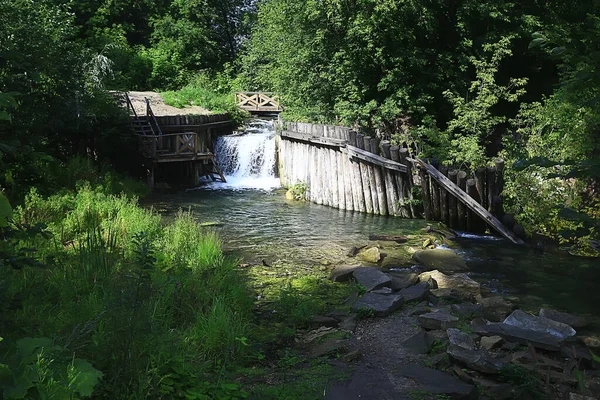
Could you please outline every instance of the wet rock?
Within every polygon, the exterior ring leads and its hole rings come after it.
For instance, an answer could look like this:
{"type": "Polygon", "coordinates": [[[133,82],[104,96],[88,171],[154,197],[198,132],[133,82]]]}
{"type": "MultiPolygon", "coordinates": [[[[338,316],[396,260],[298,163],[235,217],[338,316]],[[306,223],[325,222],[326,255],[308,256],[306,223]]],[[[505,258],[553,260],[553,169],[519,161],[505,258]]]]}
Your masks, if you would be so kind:
{"type": "Polygon", "coordinates": [[[494,381],[482,378],[474,378],[473,381],[478,387],[483,389],[484,392],[490,394],[494,399],[499,400],[504,400],[513,399],[512,387],[508,384],[495,382],[494,381]]]}
{"type": "Polygon", "coordinates": [[[411,353],[416,354],[425,354],[429,351],[430,347],[426,331],[421,330],[421,331],[411,337],[403,342],[402,342],[401,346],[411,353]]]}
{"type": "Polygon", "coordinates": [[[391,278],[380,270],[376,268],[367,267],[363,267],[354,270],[353,275],[358,284],[364,287],[367,292],[379,289],[385,287],[389,287],[391,284],[391,278]]]}
{"type": "Polygon", "coordinates": [[[504,340],[502,337],[498,336],[483,336],[480,341],[479,347],[488,351],[497,348],[501,346],[504,340]]]}
{"type": "Polygon", "coordinates": [[[514,308],[513,304],[501,296],[495,296],[493,297],[484,298],[479,300],[480,305],[483,307],[482,314],[486,319],[495,322],[501,322],[512,312],[514,308]]]}
{"type": "Polygon", "coordinates": [[[409,378],[419,384],[424,392],[430,393],[435,396],[446,396],[452,399],[459,400],[466,400],[477,399],[477,390],[475,386],[463,382],[451,376],[439,371],[412,364],[400,367],[398,374],[402,377],[409,378]]]}
{"type": "Polygon", "coordinates": [[[483,311],[483,306],[480,304],[463,303],[461,304],[453,304],[451,307],[452,311],[462,317],[473,318],[471,317],[481,316],[483,311]]]}
{"type": "Polygon", "coordinates": [[[402,296],[398,295],[385,295],[373,293],[366,293],[363,297],[356,301],[352,307],[352,311],[357,311],[362,309],[371,310],[374,312],[375,316],[384,317],[388,315],[402,306],[403,300],[402,296]]]}
{"type": "Polygon", "coordinates": [[[431,313],[423,314],[418,317],[418,322],[420,326],[426,329],[433,330],[445,330],[449,328],[454,328],[458,325],[459,319],[449,314],[441,312],[433,312],[431,313]]]}
{"type": "Polygon", "coordinates": [[[471,325],[475,332],[483,335],[492,336],[496,335],[500,336],[506,340],[512,342],[516,342],[523,345],[527,345],[530,343],[535,347],[552,351],[559,351],[561,346],[562,340],[556,336],[551,335],[547,333],[525,329],[517,326],[501,323],[488,323],[486,324],[473,324],[471,325]]]}
{"type": "Polygon", "coordinates": [[[575,330],[571,327],[563,323],[551,320],[547,318],[537,317],[520,310],[516,310],[504,320],[504,324],[510,325],[529,330],[548,334],[556,337],[562,340],[564,340],[576,334],[575,330]]]}
{"type": "Polygon", "coordinates": [[[582,317],[567,313],[551,309],[542,308],[539,313],[539,317],[547,318],[551,320],[565,324],[570,326],[574,328],[582,328],[588,325],[587,321],[582,317]]]}
{"type": "Polygon", "coordinates": [[[403,297],[405,302],[416,301],[420,301],[424,300],[427,296],[429,292],[429,284],[426,282],[421,282],[409,288],[403,289],[398,293],[403,297]]]}
{"type": "Polygon", "coordinates": [[[310,353],[312,357],[316,358],[327,355],[331,355],[339,353],[347,353],[347,345],[342,340],[330,338],[324,340],[324,341],[312,349],[310,353]]]}
{"type": "Polygon", "coordinates": [[[355,257],[359,252],[362,248],[363,248],[367,246],[363,246],[359,247],[353,247],[348,251],[347,256],[350,257],[355,257]]]}
{"type": "Polygon", "coordinates": [[[330,280],[337,282],[344,282],[349,281],[352,277],[354,271],[362,267],[358,266],[338,266],[333,269],[330,275],[330,280]]]}
{"type": "Polygon", "coordinates": [[[450,345],[458,346],[470,350],[475,350],[475,343],[473,339],[466,333],[454,328],[447,329],[447,333],[450,345]]]}
{"type": "Polygon", "coordinates": [[[357,255],[357,257],[363,261],[370,263],[376,264],[380,261],[382,260],[382,253],[381,253],[379,248],[375,247],[371,247],[360,251],[357,255]]]}
{"type": "Polygon", "coordinates": [[[392,280],[391,285],[392,290],[397,291],[407,288],[414,285],[418,282],[419,278],[418,279],[418,274],[414,273],[399,274],[399,273],[394,272],[390,274],[392,280]]]}
{"type": "Polygon", "coordinates": [[[476,371],[488,374],[494,374],[499,373],[503,365],[501,361],[493,358],[486,351],[478,350],[471,350],[467,348],[452,344],[447,348],[447,354],[457,361],[476,371]]]}
{"type": "Polygon", "coordinates": [[[452,250],[440,249],[428,249],[416,251],[413,255],[414,260],[430,269],[435,269],[445,271],[447,272],[464,271],[468,269],[466,264],[463,259],[452,250]]]}
{"type": "Polygon", "coordinates": [[[288,200],[293,200],[295,199],[293,191],[291,189],[289,190],[285,193],[285,198],[288,200]]]}
{"type": "Polygon", "coordinates": [[[464,274],[447,275],[437,270],[422,273],[419,277],[420,281],[424,281],[433,280],[437,286],[438,289],[454,289],[461,293],[461,297],[468,298],[477,298],[480,294],[480,284],[464,274]]]}

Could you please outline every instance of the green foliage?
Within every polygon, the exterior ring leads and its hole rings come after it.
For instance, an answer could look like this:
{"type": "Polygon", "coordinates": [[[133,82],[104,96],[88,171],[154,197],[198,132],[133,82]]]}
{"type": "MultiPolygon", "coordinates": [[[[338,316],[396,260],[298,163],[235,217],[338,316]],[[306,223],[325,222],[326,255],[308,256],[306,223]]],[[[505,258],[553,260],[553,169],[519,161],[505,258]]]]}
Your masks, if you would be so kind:
{"type": "Polygon", "coordinates": [[[545,399],[545,392],[541,379],[537,376],[535,371],[531,371],[520,366],[514,365],[507,365],[502,368],[499,375],[499,380],[503,382],[509,383],[514,387],[516,399],[545,399]]]}
{"type": "Polygon", "coordinates": [[[306,200],[306,196],[308,188],[307,184],[303,182],[302,182],[292,185],[289,189],[289,190],[294,200],[301,201],[302,201],[306,200]]]}

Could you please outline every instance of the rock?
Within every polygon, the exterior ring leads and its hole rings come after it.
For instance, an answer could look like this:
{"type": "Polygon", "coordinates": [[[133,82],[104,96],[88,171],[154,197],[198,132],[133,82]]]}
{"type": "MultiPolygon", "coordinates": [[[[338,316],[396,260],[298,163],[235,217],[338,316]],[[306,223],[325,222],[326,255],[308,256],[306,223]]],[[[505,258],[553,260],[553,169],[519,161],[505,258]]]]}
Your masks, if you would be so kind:
{"type": "Polygon", "coordinates": [[[350,331],[351,332],[355,330],[357,324],[356,315],[357,314],[351,314],[342,320],[339,324],[339,329],[346,331],[350,331]]]}
{"type": "Polygon", "coordinates": [[[482,315],[483,310],[483,306],[479,304],[464,303],[460,304],[453,304],[451,307],[452,311],[462,317],[470,318],[482,315]]]}
{"type": "Polygon", "coordinates": [[[464,274],[447,275],[437,270],[422,273],[419,277],[420,281],[424,281],[426,282],[431,279],[435,281],[438,289],[454,289],[461,293],[461,296],[474,299],[480,296],[480,284],[464,274]]]}
{"type": "Polygon", "coordinates": [[[471,350],[467,348],[452,344],[447,348],[447,354],[457,361],[476,371],[489,374],[494,374],[499,373],[503,365],[501,361],[493,358],[487,352],[479,350],[471,350]]]}
{"type": "Polygon", "coordinates": [[[359,360],[361,357],[362,359],[362,353],[358,350],[354,350],[343,355],[341,358],[342,361],[348,363],[359,360]]]}
{"type": "Polygon", "coordinates": [[[363,297],[356,301],[352,307],[353,312],[363,309],[372,310],[377,317],[385,317],[402,306],[403,300],[402,296],[398,295],[385,295],[373,293],[366,293],[363,297]]]}
{"type": "Polygon", "coordinates": [[[355,257],[359,252],[362,248],[363,248],[367,246],[363,246],[359,247],[353,247],[348,251],[347,256],[350,257],[355,257]]]}
{"type": "Polygon", "coordinates": [[[485,393],[492,395],[492,398],[498,400],[504,400],[513,399],[512,388],[510,384],[502,383],[495,382],[487,379],[481,378],[474,378],[473,381],[479,388],[482,388],[485,393]]]}
{"type": "Polygon", "coordinates": [[[587,321],[582,317],[551,309],[542,308],[539,313],[539,317],[547,318],[551,320],[565,324],[570,326],[574,328],[582,328],[588,325],[587,321]]]}
{"type": "Polygon", "coordinates": [[[461,381],[462,381],[469,384],[473,384],[474,382],[473,378],[469,375],[461,368],[455,365],[452,367],[453,371],[461,381]]]}
{"type": "Polygon", "coordinates": [[[506,299],[501,296],[493,296],[495,297],[484,298],[479,300],[479,302],[483,308],[482,315],[487,319],[493,322],[502,322],[506,317],[506,316],[512,312],[514,307],[512,303],[508,302],[506,299]]]}
{"type": "Polygon", "coordinates": [[[391,284],[391,278],[380,270],[376,268],[367,267],[363,267],[354,270],[353,275],[358,284],[364,287],[367,292],[379,289],[385,287],[389,287],[391,284]]]}
{"type": "Polygon", "coordinates": [[[316,358],[330,354],[335,353],[343,353],[347,352],[347,346],[342,340],[330,338],[324,340],[324,341],[312,349],[310,353],[312,357],[316,358]]]}
{"type": "Polygon", "coordinates": [[[535,347],[553,351],[559,351],[561,346],[562,340],[555,336],[545,333],[522,328],[512,325],[501,323],[489,323],[485,324],[471,324],[474,331],[480,334],[490,336],[497,335],[503,337],[505,340],[519,343],[523,345],[528,345],[529,342],[535,347]]]}
{"type": "Polygon", "coordinates": [[[414,260],[430,269],[435,269],[449,272],[464,271],[468,269],[464,260],[453,251],[444,249],[428,249],[416,251],[413,255],[414,260]]]}
{"type": "Polygon", "coordinates": [[[332,327],[336,327],[339,325],[339,321],[335,318],[327,316],[314,316],[310,321],[311,326],[312,325],[321,326],[332,327]]]}
{"type": "Polygon", "coordinates": [[[426,302],[422,302],[415,306],[411,307],[408,308],[406,312],[407,317],[408,316],[416,316],[424,314],[431,312],[431,308],[430,307],[425,304],[427,304],[426,302]]]}
{"type": "Polygon", "coordinates": [[[526,365],[530,364],[543,369],[544,370],[553,369],[557,371],[563,371],[563,366],[558,362],[545,356],[540,353],[533,353],[529,350],[522,350],[508,355],[506,358],[509,362],[521,365],[526,365]]]}
{"type": "Polygon", "coordinates": [[[398,293],[403,297],[405,302],[416,301],[421,301],[425,299],[429,291],[429,284],[426,282],[421,282],[416,285],[402,290],[398,293]]]}
{"type": "Polygon", "coordinates": [[[392,293],[392,289],[388,287],[384,287],[376,290],[371,291],[374,293],[381,294],[390,294],[392,293]]]}
{"type": "Polygon", "coordinates": [[[444,288],[442,289],[434,289],[430,290],[429,295],[430,293],[429,299],[431,303],[435,304],[446,303],[444,304],[453,303],[459,303],[466,300],[468,300],[471,298],[466,294],[457,290],[457,289],[444,288]]]}
{"type": "Polygon", "coordinates": [[[370,263],[377,264],[382,259],[382,255],[378,247],[371,247],[360,251],[357,255],[357,257],[363,261],[370,263]]]}
{"type": "Polygon", "coordinates": [[[439,397],[446,396],[452,399],[459,400],[472,400],[477,399],[477,390],[475,386],[463,382],[451,376],[439,371],[419,366],[412,364],[400,367],[398,372],[399,376],[409,378],[419,384],[424,392],[430,393],[434,396],[439,397]]]}
{"type": "Polygon", "coordinates": [[[597,398],[583,395],[575,393],[569,393],[569,395],[568,400],[597,400],[597,398]]]}
{"type": "Polygon", "coordinates": [[[600,338],[596,336],[592,336],[588,335],[589,336],[581,336],[579,339],[587,346],[591,348],[598,349],[600,348],[600,338]]]}
{"type": "Polygon", "coordinates": [[[337,282],[344,282],[349,281],[352,277],[354,271],[363,267],[357,266],[338,266],[333,269],[330,275],[330,280],[337,282]]]}
{"type": "Polygon", "coordinates": [[[359,293],[355,291],[356,292],[353,292],[345,299],[344,304],[346,306],[352,306],[359,298],[359,293]]]}
{"type": "Polygon", "coordinates": [[[287,200],[294,200],[295,198],[293,193],[291,189],[286,192],[285,196],[287,200]]]}
{"type": "Polygon", "coordinates": [[[454,328],[458,325],[459,319],[449,314],[441,312],[433,312],[431,313],[423,314],[418,317],[418,322],[420,326],[426,329],[433,330],[445,330],[449,328],[454,328]]]}
{"type": "Polygon", "coordinates": [[[407,288],[414,285],[418,282],[419,278],[418,279],[418,274],[414,273],[399,274],[392,271],[390,274],[392,281],[391,286],[392,290],[397,291],[407,288]]]}
{"type": "Polygon", "coordinates": [[[501,346],[503,342],[504,341],[502,337],[498,336],[483,336],[480,341],[479,347],[488,351],[501,346]]]}
{"type": "Polygon", "coordinates": [[[563,323],[551,320],[547,318],[537,317],[520,310],[516,310],[504,320],[504,324],[510,325],[525,329],[548,334],[555,336],[561,340],[564,340],[576,334],[575,330],[571,327],[563,323]]]}
{"type": "Polygon", "coordinates": [[[561,355],[566,358],[577,361],[581,364],[585,364],[585,368],[593,368],[597,366],[597,364],[594,359],[594,356],[590,350],[586,347],[578,345],[572,344],[571,345],[565,346],[561,348],[561,355]]]}
{"type": "Polygon", "coordinates": [[[408,339],[401,343],[401,346],[411,353],[416,354],[425,354],[429,351],[430,347],[428,340],[427,333],[422,330],[408,339]]]}
{"type": "Polygon", "coordinates": [[[455,328],[448,328],[447,331],[449,342],[452,345],[458,346],[470,350],[475,350],[475,345],[474,340],[466,333],[459,330],[455,328]]]}
{"type": "Polygon", "coordinates": [[[437,343],[438,345],[443,346],[445,351],[445,347],[449,344],[449,339],[447,334],[447,330],[432,330],[427,332],[427,337],[428,343],[430,347],[437,343]]]}

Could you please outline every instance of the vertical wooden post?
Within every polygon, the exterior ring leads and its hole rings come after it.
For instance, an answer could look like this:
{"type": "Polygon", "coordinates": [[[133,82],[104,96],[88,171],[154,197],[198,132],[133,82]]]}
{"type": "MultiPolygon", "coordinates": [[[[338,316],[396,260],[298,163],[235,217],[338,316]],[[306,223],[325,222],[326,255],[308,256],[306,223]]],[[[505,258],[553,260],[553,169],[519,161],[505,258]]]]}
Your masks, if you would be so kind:
{"type": "MultiPolygon", "coordinates": [[[[351,160],[347,153],[345,156],[347,158],[352,180],[352,192],[353,198],[354,210],[361,212],[366,212],[364,192],[362,185],[362,179],[360,167],[360,163],[354,160],[351,160]]],[[[353,146],[358,147],[357,132],[352,129],[349,133],[349,144],[353,146]]]]}
{"type": "MultiPolygon", "coordinates": [[[[363,189],[365,205],[365,209],[367,213],[372,214],[373,212],[373,203],[371,187],[371,183],[369,177],[368,166],[364,163],[358,161],[360,168],[361,180],[363,189]]],[[[364,135],[359,133],[356,137],[356,146],[360,149],[364,149],[364,135]]]]}
{"type": "Polygon", "coordinates": [[[488,199],[486,183],[486,167],[480,167],[475,170],[475,177],[476,187],[479,195],[480,201],[479,203],[485,208],[487,208],[487,204],[489,204],[488,199]]]}
{"type": "MultiPolygon", "coordinates": [[[[441,221],[448,226],[449,222],[448,192],[440,186],[439,190],[440,198],[440,207],[441,221]]],[[[445,165],[441,165],[439,170],[442,175],[447,176],[448,174],[448,167],[445,165]]]]}
{"type": "Polygon", "coordinates": [[[327,149],[330,167],[330,173],[329,186],[331,187],[331,191],[332,197],[331,206],[335,208],[340,208],[339,193],[339,181],[341,177],[338,171],[337,158],[333,149],[327,149]]]}
{"type": "MultiPolygon", "coordinates": [[[[385,182],[387,199],[388,211],[390,214],[395,216],[399,215],[398,206],[398,195],[395,183],[395,180],[391,171],[387,169],[384,169],[384,178],[385,182]]],[[[391,159],[391,146],[389,141],[383,141],[382,144],[382,154],[384,158],[391,159]]]]}
{"type": "Polygon", "coordinates": [[[497,195],[496,184],[496,168],[493,166],[487,168],[487,192],[485,195],[487,198],[487,203],[488,207],[487,208],[489,212],[492,212],[493,206],[493,198],[497,195]]]}
{"type": "MultiPolygon", "coordinates": [[[[375,179],[375,175],[373,166],[367,163],[361,164],[366,168],[369,187],[371,193],[372,209],[373,214],[379,214],[379,205],[377,189],[375,179]]],[[[367,151],[371,152],[370,137],[363,137],[363,148],[367,151]]]]}
{"type": "Polygon", "coordinates": [[[433,220],[433,213],[429,180],[429,176],[424,168],[418,167],[421,182],[422,196],[425,218],[427,220],[433,220]]]}
{"type": "Polygon", "coordinates": [[[406,166],[408,172],[403,178],[404,197],[409,200],[409,209],[410,215],[409,217],[416,218],[419,216],[418,207],[410,200],[414,200],[413,191],[414,182],[413,181],[413,167],[412,163],[407,160],[409,153],[408,148],[401,148],[399,151],[399,162],[406,166]]]}
{"type": "MultiPolygon", "coordinates": [[[[372,168],[374,176],[376,188],[378,204],[378,210],[380,215],[388,215],[388,207],[386,199],[387,198],[386,189],[384,182],[382,171],[382,168],[376,165],[373,165],[372,168]]],[[[375,137],[370,139],[371,145],[371,152],[379,156],[379,149],[380,139],[375,137]]]]}
{"type": "MultiPolygon", "coordinates": [[[[467,214],[467,229],[471,232],[481,234],[485,233],[486,225],[484,221],[472,211],[468,209],[467,214]]],[[[467,193],[476,203],[481,203],[481,199],[478,192],[475,179],[468,179],[466,189],[467,189],[467,193]]]]}
{"type": "Polygon", "coordinates": [[[346,190],[345,185],[346,180],[344,167],[342,159],[342,152],[338,149],[334,149],[336,150],[332,150],[337,166],[336,171],[336,176],[338,188],[338,208],[342,210],[347,210],[346,194],[346,190]]]}
{"type": "MultiPolygon", "coordinates": [[[[457,224],[458,220],[457,215],[457,200],[452,194],[447,194],[448,198],[449,221],[448,226],[453,229],[457,228],[457,224]]],[[[457,179],[458,171],[453,169],[448,172],[448,179],[455,184],[457,183],[457,179]]]]}
{"type": "MultiPolygon", "coordinates": [[[[431,201],[433,212],[433,219],[437,221],[441,220],[440,196],[440,188],[436,181],[430,178],[431,201]]],[[[437,159],[432,159],[430,164],[436,169],[439,170],[440,163],[437,159]]]]}
{"type": "MultiPolygon", "coordinates": [[[[461,202],[457,200],[457,228],[460,230],[466,230],[466,206],[461,202]]],[[[457,177],[457,184],[461,190],[466,191],[467,173],[463,171],[459,171],[457,177]]]]}

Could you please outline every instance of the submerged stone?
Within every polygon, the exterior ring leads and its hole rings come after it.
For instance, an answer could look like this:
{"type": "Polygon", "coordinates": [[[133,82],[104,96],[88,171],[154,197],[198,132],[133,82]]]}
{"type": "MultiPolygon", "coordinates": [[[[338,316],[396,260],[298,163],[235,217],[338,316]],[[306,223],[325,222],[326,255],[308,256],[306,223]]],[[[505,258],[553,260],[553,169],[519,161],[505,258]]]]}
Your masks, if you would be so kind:
{"type": "Polygon", "coordinates": [[[378,247],[372,247],[371,248],[365,249],[360,251],[357,256],[360,259],[366,262],[376,264],[382,259],[382,255],[378,247]]]}
{"type": "Polygon", "coordinates": [[[452,250],[440,249],[427,249],[416,251],[413,255],[413,259],[419,263],[430,269],[434,269],[453,272],[456,271],[466,271],[468,268],[464,260],[452,250]]]}
{"type": "Polygon", "coordinates": [[[363,267],[354,270],[353,275],[356,281],[365,288],[366,291],[368,292],[379,289],[385,287],[389,287],[391,284],[391,278],[380,270],[376,268],[367,267],[363,267]]]}
{"type": "Polygon", "coordinates": [[[398,295],[387,295],[372,293],[366,293],[363,297],[356,301],[352,307],[353,311],[356,311],[364,309],[373,311],[376,317],[384,317],[401,307],[403,300],[402,296],[398,295]]]}
{"type": "Polygon", "coordinates": [[[504,324],[506,324],[525,329],[548,334],[563,340],[575,335],[576,331],[570,326],[547,318],[534,316],[521,310],[516,310],[504,320],[504,324]]]}

